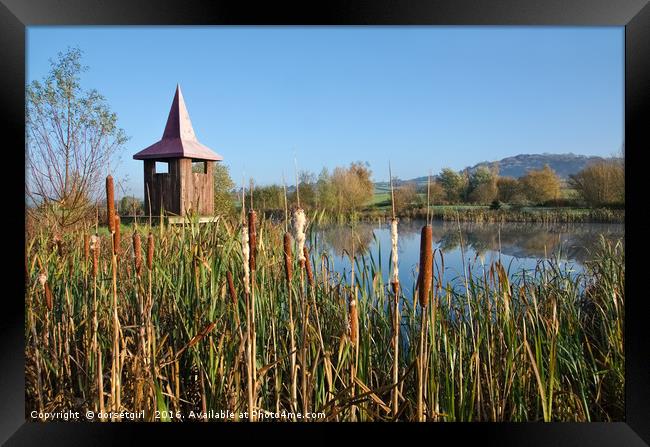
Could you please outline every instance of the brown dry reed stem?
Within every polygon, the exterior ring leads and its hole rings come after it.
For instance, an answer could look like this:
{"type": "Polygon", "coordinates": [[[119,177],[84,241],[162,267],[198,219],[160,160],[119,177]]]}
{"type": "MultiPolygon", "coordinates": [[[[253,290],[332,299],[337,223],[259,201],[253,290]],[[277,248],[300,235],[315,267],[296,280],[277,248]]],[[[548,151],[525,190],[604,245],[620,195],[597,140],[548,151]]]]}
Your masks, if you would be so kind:
{"type": "Polygon", "coordinates": [[[392,407],[394,418],[399,412],[399,391],[398,387],[399,369],[399,334],[400,328],[399,293],[398,247],[398,229],[397,227],[398,221],[395,214],[395,206],[393,180],[391,165],[389,160],[389,175],[391,195],[392,214],[391,225],[391,245],[392,277],[391,284],[393,292],[393,319],[392,323],[393,329],[393,336],[392,340],[393,350],[393,361],[392,376],[393,382],[392,399],[392,407]]]}
{"type": "Polygon", "coordinates": [[[291,246],[292,240],[290,232],[285,232],[284,237],[284,256],[285,276],[288,287],[292,280],[293,274],[292,247],[291,246]]]}
{"type": "Polygon", "coordinates": [[[115,255],[119,255],[120,246],[121,240],[121,233],[120,229],[121,225],[121,220],[119,215],[115,213],[114,220],[114,232],[115,230],[113,247],[115,255]]]}
{"type": "Polygon", "coordinates": [[[424,375],[424,355],[426,351],[426,324],[427,320],[425,317],[426,311],[429,301],[429,294],[431,290],[432,280],[433,257],[432,250],[432,226],[427,224],[423,226],[421,234],[420,257],[420,262],[419,267],[420,271],[418,288],[420,307],[421,305],[421,324],[419,350],[417,362],[418,366],[417,397],[417,420],[421,422],[424,421],[423,411],[424,375]]]}
{"type": "Polygon", "coordinates": [[[114,195],[114,184],[112,176],[109,174],[106,178],[106,189],[107,211],[107,221],[110,233],[111,232],[115,231],[115,218],[114,195]]]}
{"type": "Polygon", "coordinates": [[[91,247],[93,254],[93,267],[92,272],[94,278],[97,278],[99,270],[99,261],[100,247],[100,243],[99,234],[94,234],[91,239],[91,247]]]}
{"type": "Polygon", "coordinates": [[[254,288],[255,284],[256,253],[257,245],[256,218],[256,212],[252,209],[253,205],[253,182],[251,178],[250,189],[250,204],[251,208],[248,214],[248,233],[249,254],[250,286],[250,302],[251,324],[251,340],[252,344],[251,348],[252,364],[253,390],[254,399],[256,399],[257,377],[257,365],[256,360],[257,356],[256,311],[255,292],[254,288]]]}
{"type": "Polygon", "coordinates": [[[84,232],[84,264],[87,266],[89,260],[90,254],[90,246],[89,248],[90,242],[90,238],[88,234],[84,232]]]}
{"type": "MultiPolygon", "coordinates": [[[[249,259],[249,267],[251,272],[255,270],[256,266],[257,241],[256,224],[256,212],[251,209],[248,214],[248,221],[249,243],[250,256],[249,259]]],[[[251,191],[251,206],[252,204],[252,189],[251,191]]]]}
{"type": "Polygon", "coordinates": [[[398,243],[397,218],[391,220],[392,270],[392,278],[391,283],[393,294],[393,319],[392,323],[393,331],[392,343],[393,347],[393,360],[392,377],[393,381],[392,400],[392,405],[393,415],[396,417],[399,411],[399,391],[397,386],[399,375],[399,343],[400,321],[399,296],[399,291],[400,285],[399,281],[398,258],[398,243]]]}
{"type": "Polygon", "coordinates": [[[290,383],[291,405],[292,411],[297,411],[297,376],[296,361],[295,332],[293,312],[293,303],[291,283],[293,276],[292,241],[292,236],[287,230],[284,234],[284,254],[285,276],[287,288],[288,300],[289,322],[290,346],[290,383]]]}
{"type": "MultiPolygon", "coordinates": [[[[118,266],[116,253],[113,253],[111,262],[112,272],[112,290],[113,324],[113,340],[112,363],[112,376],[111,385],[112,393],[111,398],[113,406],[112,407],[115,412],[119,412],[121,408],[121,373],[122,369],[120,355],[121,328],[118,315],[117,279],[117,270],[118,266]]],[[[120,420],[119,416],[115,417],[120,420]]]]}
{"type": "Polygon", "coordinates": [[[151,270],[153,266],[154,248],[154,239],[153,235],[150,231],[148,235],[147,248],[147,267],[150,271],[151,270]]]}
{"type": "Polygon", "coordinates": [[[237,304],[237,295],[235,290],[233,278],[232,274],[229,269],[226,273],[227,282],[229,295],[230,295],[231,301],[235,307],[237,304]]]}
{"type": "Polygon", "coordinates": [[[132,239],[133,245],[134,255],[135,271],[137,276],[139,277],[141,273],[142,262],[141,245],[141,239],[140,234],[136,231],[134,231],[132,239]]]}

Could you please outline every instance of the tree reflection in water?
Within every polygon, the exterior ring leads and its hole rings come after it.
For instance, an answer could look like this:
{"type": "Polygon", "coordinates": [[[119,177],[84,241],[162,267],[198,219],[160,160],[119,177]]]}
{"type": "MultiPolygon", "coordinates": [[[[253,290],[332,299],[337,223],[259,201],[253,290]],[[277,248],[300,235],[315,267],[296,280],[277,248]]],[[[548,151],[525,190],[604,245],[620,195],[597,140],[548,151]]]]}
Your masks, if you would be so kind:
{"type": "MultiPolygon", "coordinates": [[[[561,260],[574,261],[580,265],[590,259],[590,254],[596,247],[601,236],[610,240],[624,240],[624,224],[544,224],[522,223],[491,224],[433,221],[433,246],[443,251],[447,268],[456,272],[462,272],[461,239],[466,260],[479,258],[483,261],[505,255],[513,262],[513,273],[521,267],[533,265],[536,260],[557,256],[561,260]]],[[[353,237],[356,256],[371,254],[378,261],[378,243],[382,251],[382,272],[387,275],[390,244],[390,229],[388,223],[357,223],[353,233],[350,225],[328,225],[314,230],[318,252],[325,251],[333,258],[340,258],[333,267],[340,273],[350,268],[348,257],[352,250],[353,237]]],[[[400,281],[411,282],[410,276],[402,278],[402,274],[411,275],[415,272],[419,250],[419,233],[425,221],[404,219],[399,221],[400,281]]]]}

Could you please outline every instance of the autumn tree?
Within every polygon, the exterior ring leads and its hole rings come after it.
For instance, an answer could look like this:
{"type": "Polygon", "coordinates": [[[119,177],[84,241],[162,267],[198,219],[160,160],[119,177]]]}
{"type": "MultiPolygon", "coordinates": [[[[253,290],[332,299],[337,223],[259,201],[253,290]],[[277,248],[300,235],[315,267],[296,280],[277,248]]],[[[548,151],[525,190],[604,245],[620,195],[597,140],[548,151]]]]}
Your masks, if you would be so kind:
{"type": "Polygon", "coordinates": [[[254,192],[256,207],[265,210],[284,210],[284,190],[282,186],[275,184],[264,186],[257,186],[254,192]]]}
{"type": "MultiPolygon", "coordinates": [[[[317,191],[316,180],[314,174],[308,171],[301,171],[298,176],[299,191],[298,191],[301,207],[308,209],[314,208],[317,200],[317,191]]],[[[295,191],[289,195],[289,202],[296,202],[296,193],[295,191]]]]}
{"type": "Polygon", "coordinates": [[[430,186],[430,192],[429,190],[430,200],[430,204],[435,205],[443,203],[445,196],[445,192],[443,186],[438,182],[432,182],[430,186]]]}
{"type": "Polygon", "coordinates": [[[522,203],[525,199],[519,180],[513,177],[499,177],[497,180],[497,199],[502,202],[509,203],[522,203]]]}
{"type": "Polygon", "coordinates": [[[399,187],[394,187],[394,195],[395,209],[398,214],[402,213],[415,203],[418,198],[417,190],[416,185],[412,182],[402,183],[399,187]]]}
{"type": "Polygon", "coordinates": [[[458,203],[464,196],[467,185],[467,180],[465,176],[449,168],[443,168],[438,177],[438,181],[444,190],[446,195],[447,201],[450,203],[458,203]]]}
{"type": "Polygon", "coordinates": [[[480,166],[472,172],[469,177],[469,198],[472,202],[484,204],[492,202],[497,197],[497,174],[489,168],[485,166],[480,166]]]}
{"type": "Polygon", "coordinates": [[[132,196],[123,196],[119,201],[118,211],[120,215],[124,216],[135,215],[140,215],[144,214],[144,205],[142,201],[136,197],[132,196]]]}
{"type": "Polygon", "coordinates": [[[526,197],[531,201],[537,203],[543,203],[558,198],[560,193],[560,180],[554,170],[546,164],[542,170],[532,170],[520,179],[526,197]]]}
{"type": "Polygon", "coordinates": [[[79,224],[94,215],[94,208],[102,193],[104,184],[103,179],[108,174],[110,163],[122,148],[127,139],[123,130],[117,126],[117,115],[111,110],[103,96],[97,90],[82,90],[79,76],[89,68],[81,64],[82,52],[77,48],[71,48],[59,53],[57,59],[50,60],[50,72],[40,81],[36,80],[26,86],[26,116],[27,170],[26,193],[29,204],[29,211],[37,221],[62,230],[79,224]]]}
{"type": "Polygon", "coordinates": [[[328,169],[324,167],[319,174],[316,185],[318,201],[318,208],[333,211],[336,207],[336,192],[330,175],[328,169]]]}
{"type": "Polygon", "coordinates": [[[570,177],[569,183],[590,206],[619,205],[624,204],[625,198],[624,166],[622,161],[616,160],[595,163],[588,166],[578,173],[570,177]]]}
{"type": "Polygon", "coordinates": [[[230,176],[228,166],[222,163],[215,163],[213,171],[214,185],[214,212],[218,215],[228,215],[234,212],[233,188],[236,186],[230,176]]]}
{"type": "Polygon", "coordinates": [[[331,177],[333,192],[336,204],[336,208],[339,213],[344,212],[357,211],[366,204],[372,197],[374,193],[374,185],[371,179],[371,171],[367,163],[357,162],[350,164],[349,168],[339,167],[335,168],[331,177]]]}

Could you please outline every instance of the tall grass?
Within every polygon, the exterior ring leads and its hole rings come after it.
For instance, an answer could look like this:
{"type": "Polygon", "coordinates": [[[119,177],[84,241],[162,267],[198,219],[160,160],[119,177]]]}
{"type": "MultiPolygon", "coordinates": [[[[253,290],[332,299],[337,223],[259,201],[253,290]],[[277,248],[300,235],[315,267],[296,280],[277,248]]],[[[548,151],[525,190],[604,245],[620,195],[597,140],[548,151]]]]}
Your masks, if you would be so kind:
{"type": "MultiPolygon", "coordinates": [[[[355,276],[338,276],[326,254],[298,248],[284,227],[260,216],[255,230],[256,250],[253,269],[243,244],[250,229],[239,220],[200,225],[195,220],[181,226],[167,226],[154,234],[148,225],[138,225],[122,236],[118,250],[110,250],[112,239],[87,232],[63,235],[61,254],[46,230],[29,236],[27,248],[28,283],[25,304],[27,410],[77,409],[145,411],[146,420],[173,420],[192,411],[231,410],[236,421],[248,409],[264,412],[324,412],[326,421],[424,420],[429,421],[594,421],[623,419],[624,337],[624,246],[604,242],[578,277],[556,259],[540,260],[534,271],[516,275],[498,262],[484,267],[470,263],[463,269],[466,280],[462,285],[442,284],[444,253],[432,257],[432,285],[424,315],[417,311],[419,289],[407,297],[402,289],[383,282],[383,259],[354,254],[355,276]],[[393,302],[402,303],[396,338],[393,302]],[[394,339],[400,340],[399,350],[390,349],[394,339]],[[422,335],[428,343],[417,343],[422,335]]],[[[315,245],[306,239],[305,248],[315,245]]]]}

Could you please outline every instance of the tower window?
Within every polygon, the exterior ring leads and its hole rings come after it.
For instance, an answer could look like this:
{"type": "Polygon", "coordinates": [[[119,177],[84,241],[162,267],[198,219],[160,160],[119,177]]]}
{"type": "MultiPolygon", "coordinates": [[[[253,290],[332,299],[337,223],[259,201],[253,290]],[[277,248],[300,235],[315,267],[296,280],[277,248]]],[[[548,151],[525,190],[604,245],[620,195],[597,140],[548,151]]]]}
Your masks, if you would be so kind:
{"type": "Polygon", "coordinates": [[[155,164],[155,173],[158,174],[167,174],[169,171],[169,164],[168,162],[156,161],[155,164]]]}
{"type": "Polygon", "coordinates": [[[197,161],[193,160],[192,163],[192,172],[195,173],[207,174],[207,163],[204,161],[197,161]]]}

